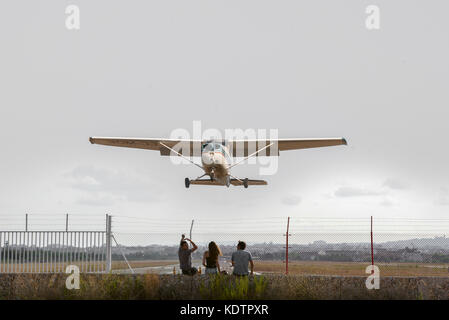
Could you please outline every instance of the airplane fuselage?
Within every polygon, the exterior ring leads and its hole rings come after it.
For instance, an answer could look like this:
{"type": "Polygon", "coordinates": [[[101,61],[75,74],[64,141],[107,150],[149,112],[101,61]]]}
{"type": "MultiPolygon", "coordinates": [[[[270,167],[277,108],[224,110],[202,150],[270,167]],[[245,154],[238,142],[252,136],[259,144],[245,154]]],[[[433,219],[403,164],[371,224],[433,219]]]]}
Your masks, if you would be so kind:
{"type": "Polygon", "coordinates": [[[223,184],[226,184],[226,182],[229,177],[229,172],[228,168],[231,163],[231,159],[228,148],[224,145],[217,142],[209,142],[202,145],[202,150],[201,157],[202,165],[206,174],[210,176],[212,180],[214,180],[223,184]]]}

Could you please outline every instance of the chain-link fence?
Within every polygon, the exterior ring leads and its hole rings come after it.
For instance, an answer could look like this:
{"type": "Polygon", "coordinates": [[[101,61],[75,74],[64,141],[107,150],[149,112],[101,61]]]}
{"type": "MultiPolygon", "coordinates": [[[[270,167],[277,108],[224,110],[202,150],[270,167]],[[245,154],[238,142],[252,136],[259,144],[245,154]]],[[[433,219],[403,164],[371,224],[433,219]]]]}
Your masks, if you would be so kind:
{"type": "Polygon", "coordinates": [[[120,260],[123,253],[135,268],[147,268],[151,270],[162,270],[167,273],[177,265],[177,253],[182,233],[191,238],[200,247],[192,256],[195,266],[200,267],[202,256],[210,241],[216,242],[224,253],[221,262],[223,266],[229,267],[230,258],[239,240],[245,241],[260,271],[285,272],[287,258],[293,273],[295,268],[303,270],[309,265],[334,265],[337,269],[341,264],[350,265],[369,265],[374,257],[374,263],[400,267],[408,266],[420,274],[449,275],[449,238],[445,236],[449,231],[449,219],[374,218],[372,230],[370,217],[362,218],[339,218],[291,217],[287,236],[287,218],[268,218],[231,220],[227,219],[165,220],[124,216],[113,216],[113,234],[122,247],[120,252],[113,248],[113,259],[120,260]],[[163,266],[154,266],[154,261],[159,261],[163,266]],[[373,235],[373,246],[371,246],[371,230],[373,235]],[[286,249],[288,240],[288,254],[286,249]]]}
{"type": "MultiPolygon", "coordinates": [[[[343,218],[331,217],[290,217],[287,233],[287,217],[270,217],[229,219],[223,218],[195,219],[161,219],[134,216],[112,215],[112,237],[106,247],[111,248],[111,262],[107,270],[152,272],[167,273],[177,272],[179,243],[183,233],[200,247],[192,255],[194,267],[201,267],[202,256],[210,241],[216,242],[224,255],[219,259],[223,270],[230,270],[230,258],[239,240],[246,242],[256,264],[256,270],[262,272],[285,272],[288,261],[290,272],[343,274],[355,266],[358,275],[374,259],[375,265],[395,266],[397,272],[391,274],[449,275],[449,225],[449,219],[374,218],[372,230],[370,217],[343,218]]],[[[108,235],[106,229],[106,215],[69,214],[49,215],[29,214],[31,215],[0,216],[0,231],[4,232],[0,240],[1,264],[5,265],[6,257],[17,265],[15,252],[19,252],[19,260],[22,256],[20,252],[36,251],[51,252],[58,250],[74,254],[73,261],[78,262],[76,253],[83,252],[88,256],[98,248],[104,248],[108,235]],[[95,231],[103,237],[99,244],[88,245],[76,240],[95,231]],[[51,232],[69,236],[75,233],[75,241],[54,240],[51,232]],[[25,241],[14,242],[16,238],[27,239],[35,234],[44,234],[44,241],[25,241]],[[10,257],[10,251],[15,253],[10,257]]],[[[37,263],[44,263],[38,258],[37,263]]]]}

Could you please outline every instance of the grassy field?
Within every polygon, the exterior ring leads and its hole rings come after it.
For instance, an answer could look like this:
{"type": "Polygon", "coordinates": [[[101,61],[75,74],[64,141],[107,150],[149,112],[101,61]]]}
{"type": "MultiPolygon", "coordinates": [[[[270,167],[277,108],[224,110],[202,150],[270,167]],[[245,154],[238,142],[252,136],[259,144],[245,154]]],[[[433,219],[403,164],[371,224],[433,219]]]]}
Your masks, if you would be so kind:
{"type": "MultiPolygon", "coordinates": [[[[366,276],[365,270],[369,263],[365,262],[336,262],[314,261],[293,261],[289,263],[289,274],[296,275],[328,275],[351,276],[366,276]]],[[[380,269],[381,275],[386,276],[444,276],[449,277],[449,264],[404,263],[375,263],[380,269]]],[[[255,260],[255,272],[264,273],[272,273],[281,274],[285,273],[285,264],[280,261],[263,261],[255,260]]],[[[152,260],[150,261],[131,261],[130,263],[133,268],[153,267],[171,265],[175,265],[177,270],[179,267],[179,262],[175,260],[166,260],[158,261],[152,260]]],[[[113,262],[113,269],[127,269],[126,262],[113,262]]],[[[194,265],[199,265],[200,261],[193,261],[194,265]]]]}
{"type": "MultiPolygon", "coordinates": [[[[366,276],[365,270],[369,263],[349,262],[333,262],[295,261],[289,263],[289,274],[300,275],[329,275],[366,276]]],[[[445,276],[449,277],[449,264],[434,264],[412,263],[376,263],[380,270],[381,276],[445,276]]],[[[285,273],[285,264],[279,261],[255,261],[255,271],[263,273],[285,273]]]]}
{"type": "MultiPolygon", "coordinates": [[[[328,275],[351,276],[366,276],[365,270],[369,263],[365,262],[336,262],[314,261],[294,261],[289,263],[289,274],[296,275],[328,275]]],[[[381,276],[445,276],[449,277],[449,264],[404,263],[377,263],[376,265],[380,268],[381,276]]],[[[261,261],[255,260],[255,272],[262,273],[276,273],[281,274],[285,273],[285,264],[281,261],[261,261]]],[[[179,262],[175,260],[164,260],[162,261],[131,261],[130,263],[133,268],[162,266],[171,265],[176,265],[177,270],[179,267],[179,262]]],[[[113,262],[113,269],[127,269],[126,262],[113,262]]],[[[194,265],[199,265],[200,261],[193,261],[194,265]]]]}
{"type": "MultiPolygon", "coordinates": [[[[289,263],[289,274],[296,275],[328,275],[351,276],[366,276],[365,270],[369,263],[365,262],[346,262],[304,261],[294,261],[289,263]]],[[[386,276],[445,276],[449,277],[449,264],[403,263],[379,263],[375,264],[380,268],[381,275],[386,276]]],[[[255,260],[255,272],[264,273],[285,273],[285,264],[280,261],[261,261],[255,260]]],[[[144,267],[151,267],[169,265],[176,265],[177,270],[179,266],[179,262],[174,260],[169,261],[141,261],[129,262],[133,268],[144,267]]],[[[121,269],[127,269],[126,263],[117,264],[112,268],[121,269]]],[[[194,261],[194,263],[199,264],[199,261],[194,261]]]]}
{"type": "MultiPolygon", "coordinates": [[[[83,271],[87,270],[90,271],[100,271],[105,269],[105,262],[100,262],[90,263],[84,262],[82,263],[75,261],[70,263],[53,264],[47,263],[12,263],[8,265],[4,264],[0,264],[0,272],[46,272],[52,270],[60,271],[60,270],[64,271],[69,264],[76,265],[83,271]]],[[[148,260],[144,261],[130,261],[131,268],[153,267],[164,266],[168,265],[177,264],[179,261],[171,260],[148,260]]],[[[126,269],[129,267],[125,261],[112,261],[112,270],[126,269]]]]}
{"type": "Polygon", "coordinates": [[[81,268],[81,263],[76,261],[69,263],[59,263],[61,264],[53,263],[16,263],[4,264],[0,264],[0,272],[9,272],[28,273],[43,272],[43,273],[52,271],[55,272],[64,272],[68,265],[77,265],[81,271],[91,271],[91,272],[103,270],[105,269],[105,264],[98,262],[95,263],[91,262],[92,263],[83,262],[81,268]]]}
{"type": "MultiPolygon", "coordinates": [[[[293,261],[289,263],[289,274],[294,275],[328,275],[351,276],[366,276],[365,270],[369,263],[365,262],[346,262],[304,261],[293,261]]],[[[449,277],[449,264],[404,263],[375,263],[380,268],[381,276],[442,276],[449,277]]],[[[259,273],[273,273],[280,274],[285,273],[285,264],[280,261],[261,261],[255,260],[255,271],[259,273]]],[[[142,261],[130,261],[131,268],[159,267],[164,266],[175,265],[177,270],[179,269],[179,262],[176,260],[146,260],[142,261]]],[[[128,269],[128,265],[123,261],[112,261],[112,270],[128,269]]],[[[10,264],[10,268],[15,267],[17,271],[26,270],[33,270],[31,265],[23,264],[18,264],[14,266],[10,264]]],[[[36,270],[43,272],[51,267],[47,264],[41,263],[39,269],[39,265],[36,265],[36,270]]],[[[98,270],[98,268],[104,269],[104,265],[92,264],[89,270],[98,270]]],[[[199,265],[201,261],[193,261],[195,265],[199,265]]],[[[59,270],[66,270],[64,266],[59,270]]],[[[78,265],[75,261],[73,264],[78,265]]],[[[4,268],[0,270],[6,271],[4,268]]],[[[5,268],[5,266],[0,267],[5,268]]]]}
{"type": "MultiPolygon", "coordinates": [[[[176,265],[177,269],[179,266],[179,261],[175,260],[146,260],[142,261],[129,261],[129,265],[130,264],[132,268],[136,268],[155,267],[171,265],[176,265]]],[[[123,269],[127,269],[128,267],[127,263],[123,261],[113,261],[112,264],[112,269],[114,270],[123,269]]]]}

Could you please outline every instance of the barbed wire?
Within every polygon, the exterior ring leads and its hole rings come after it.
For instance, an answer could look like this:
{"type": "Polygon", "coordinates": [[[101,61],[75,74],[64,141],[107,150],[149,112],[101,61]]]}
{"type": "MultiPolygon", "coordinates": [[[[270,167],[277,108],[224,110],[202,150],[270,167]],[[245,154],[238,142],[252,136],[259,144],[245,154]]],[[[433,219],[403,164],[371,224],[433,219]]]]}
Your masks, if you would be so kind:
{"type": "MultiPolygon", "coordinates": [[[[178,219],[165,219],[153,217],[143,217],[123,215],[112,215],[112,228],[114,232],[141,233],[188,232],[191,226],[192,220],[194,220],[193,233],[201,233],[212,229],[216,232],[229,233],[235,232],[240,233],[276,233],[283,234],[286,230],[287,217],[267,217],[253,218],[247,217],[236,219],[217,218],[193,219],[186,218],[178,219]]],[[[361,233],[369,232],[370,226],[370,217],[330,217],[292,216],[290,220],[290,234],[314,232],[333,233],[333,232],[346,233],[350,232],[361,233]]],[[[449,234],[449,218],[389,217],[374,218],[374,229],[377,234],[384,233],[424,233],[449,234]]],[[[28,215],[28,230],[49,228],[65,230],[67,225],[70,230],[74,230],[82,228],[104,230],[106,223],[106,215],[69,214],[67,222],[67,214],[52,214],[34,213],[28,215]]],[[[13,228],[18,229],[25,229],[25,214],[21,215],[0,215],[0,230],[13,228]]]]}

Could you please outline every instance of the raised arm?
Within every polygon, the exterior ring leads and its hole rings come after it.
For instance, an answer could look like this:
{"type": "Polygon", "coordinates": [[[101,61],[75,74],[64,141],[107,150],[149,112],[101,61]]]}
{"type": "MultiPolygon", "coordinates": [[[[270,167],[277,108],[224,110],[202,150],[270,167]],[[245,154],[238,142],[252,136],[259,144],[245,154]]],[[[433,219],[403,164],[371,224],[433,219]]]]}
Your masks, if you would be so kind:
{"type": "Polygon", "coordinates": [[[193,252],[197,250],[198,248],[197,246],[191,239],[185,238],[185,240],[189,241],[193,247],[191,250],[193,252]]]}

